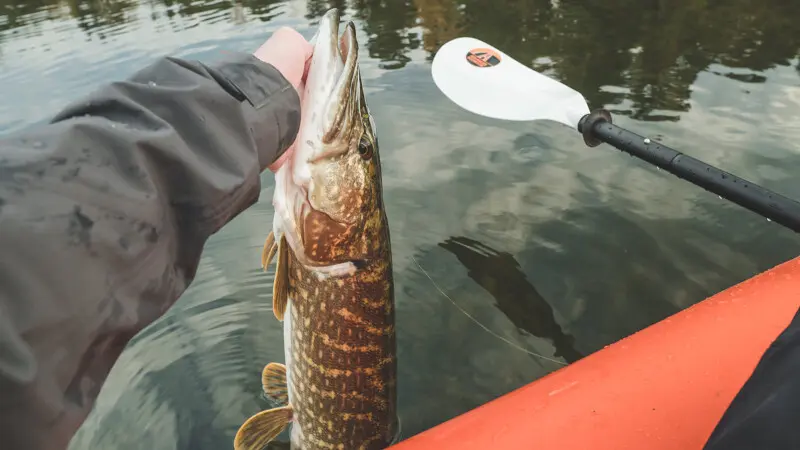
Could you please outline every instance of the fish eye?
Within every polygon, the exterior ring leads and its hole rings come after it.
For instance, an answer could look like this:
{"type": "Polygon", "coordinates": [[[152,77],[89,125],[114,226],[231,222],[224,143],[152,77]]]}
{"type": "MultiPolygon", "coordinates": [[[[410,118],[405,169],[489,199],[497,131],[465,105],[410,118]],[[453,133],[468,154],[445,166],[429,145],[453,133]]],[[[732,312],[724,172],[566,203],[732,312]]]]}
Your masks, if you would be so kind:
{"type": "Polygon", "coordinates": [[[363,159],[367,160],[371,158],[373,154],[373,144],[366,136],[362,136],[358,145],[358,151],[360,155],[363,159]]]}

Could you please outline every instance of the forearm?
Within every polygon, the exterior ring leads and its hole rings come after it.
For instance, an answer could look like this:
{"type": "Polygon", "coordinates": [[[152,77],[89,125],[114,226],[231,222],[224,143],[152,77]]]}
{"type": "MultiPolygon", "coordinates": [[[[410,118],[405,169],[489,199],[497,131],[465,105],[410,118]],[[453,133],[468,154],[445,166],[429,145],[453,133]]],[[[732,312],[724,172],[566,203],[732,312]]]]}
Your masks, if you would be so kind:
{"type": "Polygon", "coordinates": [[[208,237],[258,199],[260,171],[294,140],[300,120],[298,94],[275,69],[247,55],[236,55],[232,61],[212,70],[200,64],[164,58],[124,82],[111,84],[64,110],[48,125],[0,140],[0,433],[6,449],[63,449],[90,410],[105,377],[130,338],[169,308],[193,279],[203,246],[208,237]]]}

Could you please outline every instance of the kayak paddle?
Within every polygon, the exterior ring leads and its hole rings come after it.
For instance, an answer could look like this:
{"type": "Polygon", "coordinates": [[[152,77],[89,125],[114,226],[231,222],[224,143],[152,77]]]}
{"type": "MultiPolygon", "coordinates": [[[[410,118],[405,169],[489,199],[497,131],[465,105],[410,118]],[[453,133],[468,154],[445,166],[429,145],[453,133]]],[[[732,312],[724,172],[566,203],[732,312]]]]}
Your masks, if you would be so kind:
{"type": "Polygon", "coordinates": [[[800,232],[800,203],[755,184],[613,124],[610,112],[604,109],[590,111],[583,95],[569,87],[522,64],[489,44],[473,38],[461,37],[449,41],[438,50],[432,62],[432,77],[438,88],[453,102],[472,113],[496,119],[518,121],[551,120],[581,131],[586,146],[593,147],[605,143],[654,165],[796,232],[800,232]]]}

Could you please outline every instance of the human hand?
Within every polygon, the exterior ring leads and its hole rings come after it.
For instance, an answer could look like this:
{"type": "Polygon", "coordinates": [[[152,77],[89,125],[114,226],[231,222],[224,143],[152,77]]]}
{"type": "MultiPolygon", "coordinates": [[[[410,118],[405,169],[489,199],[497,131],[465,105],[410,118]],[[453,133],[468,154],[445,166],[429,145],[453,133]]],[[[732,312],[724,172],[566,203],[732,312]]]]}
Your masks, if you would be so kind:
{"type": "MultiPolygon", "coordinates": [[[[269,39],[254,52],[254,56],[260,60],[273,66],[292,84],[297,91],[301,102],[303,101],[305,79],[313,51],[313,46],[300,34],[294,29],[287,27],[282,27],[275,31],[269,39]]],[[[296,142],[293,142],[283,154],[267,168],[274,172],[283,164],[294,150],[296,142]]]]}

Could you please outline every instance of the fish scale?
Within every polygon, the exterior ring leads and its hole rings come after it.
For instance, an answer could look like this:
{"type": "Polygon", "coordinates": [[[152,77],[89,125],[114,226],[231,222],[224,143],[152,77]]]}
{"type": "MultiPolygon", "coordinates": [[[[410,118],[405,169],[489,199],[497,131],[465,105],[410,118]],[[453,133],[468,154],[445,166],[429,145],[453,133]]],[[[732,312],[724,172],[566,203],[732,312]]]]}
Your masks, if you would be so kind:
{"type": "Polygon", "coordinates": [[[382,194],[381,166],[374,123],[367,107],[358,68],[358,49],[353,22],[347,23],[342,38],[338,37],[339,12],[333,8],[323,17],[317,35],[312,39],[314,50],[307,80],[297,149],[276,174],[273,230],[266,239],[261,262],[265,269],[275,257],[276,265],[273,289],[273,312],[284,324],[285,365],[274,362],[265,365],[261,375],[265,394],[281,406],[254,414],[240,428],[234,440],[235,450],[260,450],[290,425],[290,445],[293,450],[369,450],[386,448],[399,436],[399,422],[396,415],[396,350],[394,289],[390,235],[382,194]]]}
{"type": "Polygon", "coordinates": [[[289,285],[291,332],[291,366],[290,381],[295,421],[300,424],[299,438],[293,434],[293,442],[300,440],[314,444],[313,448],[384,449],[393,439],[396,429],[395,419],[396,403],[396,361],[393,294],[389,264],[383,261],[373,263],[349,277],[330,278],[320,281],[314,273],[292,258],[289,263],[290,280],[289,285]]]}

